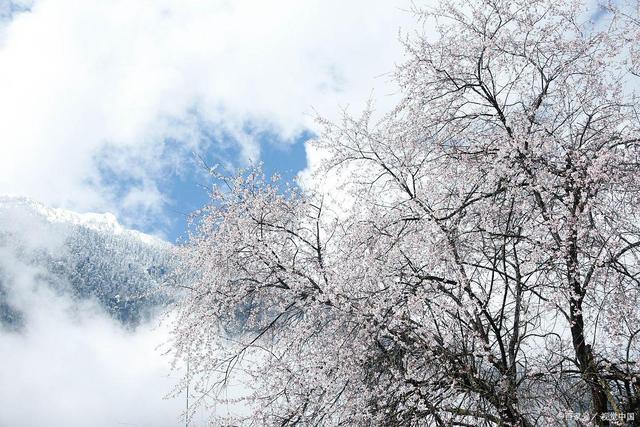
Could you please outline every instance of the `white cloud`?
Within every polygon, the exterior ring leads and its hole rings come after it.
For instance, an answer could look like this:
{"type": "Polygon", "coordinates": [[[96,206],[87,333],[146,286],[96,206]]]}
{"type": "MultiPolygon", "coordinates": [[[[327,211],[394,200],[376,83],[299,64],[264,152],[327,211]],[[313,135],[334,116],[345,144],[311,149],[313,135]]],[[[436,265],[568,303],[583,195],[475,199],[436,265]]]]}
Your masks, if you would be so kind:
{"type": "Polygon", "coordinates": [[[166,330],[145,326],[134,332],[126,331],[91,304],[77,305],[43,287],[22,296],[31,308],[28,313],[28,326],[24,334],[0,333],[0,376],[4,382],[0,394],[4,407],[0,413],[0,424],[10,426],[97,426],[135,425],[158,426],[173,426],[177,424],[185,403],[183,399],[167,400],[162,399],[178,381],[175,376],[169,377],[168,361],[155,349],[166,337],[166,330]]]}
{"type": "Polygon", "coordinates": [[[392,71],[401,50],[396,38],[399,27],[413,26],[413,17],[400,9],[407,6],[407,1],[367,0],[345,2],[337,0],[227,1],[169,0],[111,1],[35,0],[29,12],[17,14],[4,30],[0,59],[0,192],[31,196],[49,204],[82,210],[107,209],[134,217],[138,200],[143,212],[162,204],[164,199],[157,193],[145,198],[140,194],[150,188],[154,194],[157,180],[200,143],[200,126],[204,123],[215,131],[235,135],[246,157],[257,158],[259,149],[254,136],[257,130],[269,130],[285,140],[312,126],[313,109],[330,117],[337,116],[338,107],[356,103],[358,109],[377,86],[376,96],[384,98],[390,89],[383,74],[392,71]],[[116,165],[120,178],[134,177],[130,188],[132,195],[115,195],[108,182],[103,181],[96,163],[107,161],[101,156],[105,151],[118,154],[109,156],[109,167],[116,165]],[[168,137],[181,141],[170,153],[162,141],[168,137]],[[255,131],[245,131],[249,122],[255,131]]]}

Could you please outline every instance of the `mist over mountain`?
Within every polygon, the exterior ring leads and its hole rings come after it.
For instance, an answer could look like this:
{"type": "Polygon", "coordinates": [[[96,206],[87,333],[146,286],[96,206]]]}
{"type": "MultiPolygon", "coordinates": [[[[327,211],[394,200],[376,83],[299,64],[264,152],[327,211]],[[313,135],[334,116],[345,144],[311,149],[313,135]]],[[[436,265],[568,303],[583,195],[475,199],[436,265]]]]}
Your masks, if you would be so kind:
{"type": "Polygon", "coordinates": [[[172,245],[160,239],[122,227],[112,214],[80,214],[60,209],[54,209],[24,198],[0,197],[0,322],[5,328],[18,329],[25,326],[24,309],[15,288],[21,274],[16,271],[18,265],[34,273],[35,282],[31,286],[47,286],[58,293],[67,293],[76,300],[95,299],[101,307],[115,319],[128,326],[136,326],[143,320],[150,318],[155,309],[167,301],[167,297],[160,287],[172,267],[172,245]]]}
{"type": "Polygon", "coordinates": [[[166,305],[170,300],[164,284],[172,271],[174,246],[158,238],[124,228],[112,214],[80,214],[60,209],[53,209],[26,198],[0,197],[0,376],[5,387],[0,387],[0,399],[3,403],[0,419],[0,426],[96,426],[131,425],[174,426],[183,416],[184,398],[164,399],[172,393],[176,380],[164,347],[170,338],[166,305]],[[39,409],[25,413],[25,398],[29,407],[39,409]]]}

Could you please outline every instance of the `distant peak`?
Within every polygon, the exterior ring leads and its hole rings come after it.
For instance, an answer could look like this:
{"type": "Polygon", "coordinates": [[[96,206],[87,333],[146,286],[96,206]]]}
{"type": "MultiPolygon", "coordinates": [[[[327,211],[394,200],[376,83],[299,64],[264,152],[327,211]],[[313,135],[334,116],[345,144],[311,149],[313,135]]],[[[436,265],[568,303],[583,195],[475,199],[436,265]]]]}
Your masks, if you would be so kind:
{"type": "Polygon", "coordinates": [[[55,208],[47,206],[42,203],[26,197],[9,195],[0,195],[0,209],[4,207],[11,207],[31,211],[32,213],[42,217],[49,222],[54,223],[70,224],[93,230],[99,232],[116,235],[128,235],[149,244],[169,244],[167,242],[158,237],[135,230],[127,228],[120,223],[115,215],[111,212],[99,213],[89,212],[85,213],[81,213],[61,208],[55,208]]]}

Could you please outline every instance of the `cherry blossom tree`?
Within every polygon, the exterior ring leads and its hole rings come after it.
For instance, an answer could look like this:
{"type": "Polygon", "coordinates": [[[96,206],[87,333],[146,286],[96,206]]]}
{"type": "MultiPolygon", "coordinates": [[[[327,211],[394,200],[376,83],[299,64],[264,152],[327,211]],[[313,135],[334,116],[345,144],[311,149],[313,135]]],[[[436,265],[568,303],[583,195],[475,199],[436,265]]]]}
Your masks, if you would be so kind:
{"type": "Polygon", "coordinates": [[[220,421],[226,425],[344,425],[483,426],[614,425],[640,418],[640,191],[638,102],[631,59],[638,40],[632,22],[615,11],[602,14],[596,23],[585,3],[554,0],[486,0],[471,2],[450,0],[415,12],[439,36],[417,35],[405,39],[407,58],[395,74],[404,96],[396,108],[376,122],[372,106],[359,117],[345,116],[341,123],[322,122],[324,131],[313,144],[325,156],[315,182],[329,175],[343,184],[330,195],[320,186],[290,187],[251,168],[231,177],[212,171],[216,181],[210,204],[200,211],[189,243],[183,247],[185,271],[195,271],[181,301],[173,335],[177,361],[189,357],[190,373],[184,380],[195,399],[225,401],[224,389],[235,377],[247,380],[252,394],[241,396],[246,412],[220,421]]]}

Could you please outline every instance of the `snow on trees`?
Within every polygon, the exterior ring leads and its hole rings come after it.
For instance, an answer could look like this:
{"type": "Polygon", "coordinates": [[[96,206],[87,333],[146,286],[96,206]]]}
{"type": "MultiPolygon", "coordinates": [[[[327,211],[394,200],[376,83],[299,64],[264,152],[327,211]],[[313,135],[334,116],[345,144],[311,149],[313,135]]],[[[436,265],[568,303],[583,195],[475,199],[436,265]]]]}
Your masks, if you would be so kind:
{"type": "Polygon", "coordinates": [[[313,144],[327,155],[317,177],[338,171],[350,203],[336,208],[317,190],[287,188],[251,169],[234,176],[217,175],[211,203],[202,210],[190,241],[184,248],[184,269],[199,271],[180,304],[174,334],[177,360],[189,357],[191,393],[204,399],[218,394],[235,374],[251,384],[248,413],[235,415],[233,422],[257,425],[396,425],[541,426],[571,423],[606,425],[640,416],[640,225],[639,124],[633,60],[638,31],[631,15],[611,10],[592,23],[585,3],[550,0],[486,0],[474,2],[446,1],[417,13],[440,34],[436,39],[418,35],[406,40],[407,59],[395,74],[404,96],[396,109],[374,124],[369,109],[360,118],[347,117],[339,124],[323,122],[324,131],[313,144]]]}

